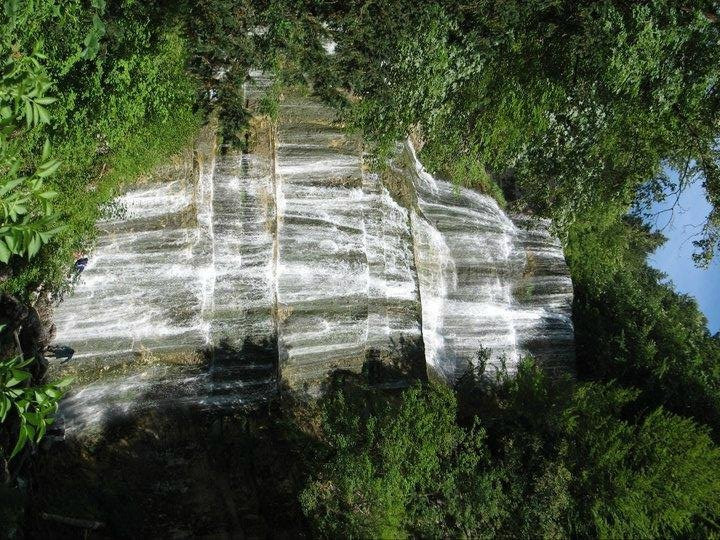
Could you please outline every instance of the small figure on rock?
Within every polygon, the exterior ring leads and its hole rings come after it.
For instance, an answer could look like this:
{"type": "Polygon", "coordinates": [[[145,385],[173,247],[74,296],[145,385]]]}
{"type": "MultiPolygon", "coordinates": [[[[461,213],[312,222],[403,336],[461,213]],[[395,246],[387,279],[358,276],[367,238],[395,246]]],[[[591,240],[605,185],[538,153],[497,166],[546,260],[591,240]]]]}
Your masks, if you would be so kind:
{"type": "Polygon", "coordinates": [[[82,257],[78,259],[77,259],[74,265],[75,272],[79,275],[85,269],[88,263],[88,258],[86,257],[82,257]]]}
{"type": "Polygon", "coordinates": [[[71,347],[64,345],[52,345],[47,348],[47,352],[49,357],[53,357],[57,359],[62,360],[61,364],[67,363],[71,359],[75,352],[71,347]]]}

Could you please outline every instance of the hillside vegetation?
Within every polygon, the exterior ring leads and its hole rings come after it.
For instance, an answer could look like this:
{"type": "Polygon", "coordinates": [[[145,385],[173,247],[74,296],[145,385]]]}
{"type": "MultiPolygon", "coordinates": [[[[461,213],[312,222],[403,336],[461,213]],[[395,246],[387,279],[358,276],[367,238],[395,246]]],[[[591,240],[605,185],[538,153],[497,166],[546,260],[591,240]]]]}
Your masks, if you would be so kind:
{"type": "MultiPolygon", "coordinates": [[[[720,5],[713,1],[668,1],[472,0],[460,2],[281,0],[115,1],[95,0],[3,0],[0,30],[0,159],[3,223],[0,231],[1,289],[27,300],[39,285],[58,291],[66,287],[74,256],[92,247],[96,220],[112,212],[111,197],[189,142],[212,110],[218,110],[224,145],[241,147],[247,118],[241,88],[251,65],[274,73],[279,86],[303,86],[334,105],[349,128],[360,132],[381,161],[409,133],[423,146],[419,157],[433,173],[489,194],[511,209],[552,218],[565,249],[574,284],[578,378],[552,381],[528,359],[514,377],[471,369],[454,389],[421,382],[404,391],[387,394],[340,375],[329,394],[311,407],[290,408],[265,420],[292,460],[295,484],[268,475],[269,490],[282,491],[299,518],[292,532],[322,537],[601,537],[605,538],[716,537],[720,535],[720,334],[711,335],[695,301],[674,291],[645,260],[664,240],[642,221],[650,203],[693,182],[701,182],[713,209],[694,245],[696,264],[709,265],[720,245],[720,5]],[[671,185],[667,169],[679,171],[679,185],[671,185]],[[331,56],[323,47],[329,40],[337,43],[331,56]]],[[[10,504],[5,516],[19,532],[23,520],[10,504]]],[[[264,104],[271,117],[280,89],[264,104]]]]}

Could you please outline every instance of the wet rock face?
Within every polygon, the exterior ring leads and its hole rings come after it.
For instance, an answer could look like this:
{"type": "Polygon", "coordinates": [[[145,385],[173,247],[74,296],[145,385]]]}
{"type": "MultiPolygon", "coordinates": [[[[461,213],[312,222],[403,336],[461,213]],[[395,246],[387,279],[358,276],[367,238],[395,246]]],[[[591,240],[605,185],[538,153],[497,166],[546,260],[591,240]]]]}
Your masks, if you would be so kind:
{"type": "Polygon", "coordinates": [[[358,372],[373,365],[386,365],[387,373],[384,383],[393,384],[423,363],[420,324],[420,304],[415,271],[408,210],[398,205],[389,195],[376,174],[364,172],[360,143],[349,138],[334,122],[335,112],[315,102],[290,98],[281,106],[276,161],[278,216],[277,300],[281,377],[291,387],[312,389],[334,369],[343,369],[358,372]]]}
{"type": "Polygon", "coordinates": [[[404,152],[411,164],[400,171],[412,184],[417,195],[417,206],[412,216],[412,230],[423,311],[423,333],[428,367],[445,380],[452,381],[462,374],[481,347],[489,348],[496,366],[503,357],[512,371],[519,360],[529,354],[551,371],[572,371],[574,362],[573,331],[571,319],[572,285],[559,241],[549,233],[549,221],[505,214],[493,199],[472,190],[451,185],[428,174],[417,159],[411,145],[406,145],[404,152]]]}
{"type": "MultiPolygon", "coordinates": [[[[366,373],[373,384],[396,385],[431,372],[452,382],[484,346],[491,349],[496,362],[504,355],[510,367],[529,352],[551,370],[573,370],[571,310],[572,287],[559,242],[548,231],[549,223],[505,214],[492,199],[469,189],[455,187],[425,173],[409,144],[385,173],[370,173],[359,142],[344,131],[332,110],[312,99],[288,95],[282,102],[277,123],[254,122],[256,149],[247,154],[215,157],[210,144],[199,145],[190,173],[148,183],[122,196],[127,216],[102,225],[105,232],[74,294],[57,310],[57,341],[76,349],[75,370],[91,372],[65,404],[74,418],[97,416],[111,407],[120,412],[177,401],[211,407],[235,406],[266,398],[281,388],[316,394],[331,371],[339,369],[366,373]],[[188,367],[184,362],[146,361],[201,349],[209,352],[188,367]],[[114,361],[122,367],[100,377],[96,374],[114,361]]],[[[260,77],[247,89],[250,103],[258,100],[270,81],[260,77]]]]}

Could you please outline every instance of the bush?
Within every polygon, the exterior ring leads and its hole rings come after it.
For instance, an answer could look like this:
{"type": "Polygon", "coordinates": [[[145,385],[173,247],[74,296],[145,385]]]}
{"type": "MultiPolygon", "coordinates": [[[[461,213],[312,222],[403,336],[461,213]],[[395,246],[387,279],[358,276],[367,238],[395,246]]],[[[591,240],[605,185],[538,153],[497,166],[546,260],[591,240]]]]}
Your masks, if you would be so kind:
{"type": "Polygon", "coordinates": [[[380,394],[356,388],[333,394],[325,402],[322,409],[323,438],[329,446],[330,460],[301,495],[302,504],[316,531],[323,536],[337,536],[394,538],[410,534],[441,535],[452,530],[444,523],[447,519],[471,535],[481,524],[490,527],[504,515],[499,477],[491,471],[483,474],[489,458],[481,427],[464,432],[455,422],[456,400],[447,387],[416,385],[397,398],[385,398],[380,394]],[[485,511],[482,515],[474,515],[474,506],[481,504],[485,511]]]}

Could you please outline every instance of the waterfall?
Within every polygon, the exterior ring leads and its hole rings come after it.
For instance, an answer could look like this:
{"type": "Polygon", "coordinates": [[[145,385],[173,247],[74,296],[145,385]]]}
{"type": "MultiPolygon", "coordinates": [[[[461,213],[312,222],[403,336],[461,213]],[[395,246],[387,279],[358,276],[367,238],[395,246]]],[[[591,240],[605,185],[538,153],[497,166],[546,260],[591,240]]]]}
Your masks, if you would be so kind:
{"type": "MultiPolygon", "coordinates": [[[[210,211],[207,198],[195,193],[195,186],[183,180],[173,180],[142,187],[119,198],[119,204],[127,211],[124,218],[103,222],[100,226],[103,232],[79,285],[57,311],[55,318],[58,339],[73,344],[77,359],[121,356],[141,347],[158,350],[185,348],[193,350],[207,343],[207,327],[201,313],[208,301],[207,264],[210,233],[200,222],[199,216],[210,211]]],[[[202,192],[202,183],[198,183],[198,192],[202,192]]]]}
{"type": "Polygon", "coordinates": [[[412,164],[403,171],[414,185],[418,205],[412,220],[422,304],[423,334],[428,365],[440,376],[451,381],[458,377],[474,359],[481,346],[490,349],[495,366],[503,358],[511,371],[523,356],[531,354],[543,364],[551,364],[553,368],[568,370],[573,366],[573,332],[571,318],[572,284],[566,268],[561,245],[549,232],[549,222],[520,216],[514,219],[504,213],[493,199],[476,191],[433,178],[422,166],[409,142],[403,150],[412,164]],[[550,350],[540,347],[546,342],[555,344],[550,350]]]}
{"type": "Polygon", "coordinates": [[[396,364],[418,348],[420,341],[419,306],[411,246],[408,212],[392,199],[377,175],[364,171],[361,145],[336,124],[334,111],[318,103],[306,99],[288,98],[282,105],[278,131],[277,170],[282,196],[277,237],[279,249],[277,272],[278,294],[278,336],[281,350],[280,369],[284,382],[292,387],[313,389],[331,371],[337,368],[359,372],[367,362],[384,360],[396,364]]]}
{"type": "MultiPolygon", "coordinates": [[[[269,398],[281,387],[317,395],[328,375],[338,369],[366,374],[373,385],[400,385],[427,372],[452,382],[475,357],[480,346],[490,348],[494,364],[504,357],[511,368],[528,352],[550,370],[571,371],[574,359],[571,314],[572,286],[559,241],[550,234],[550,222],[506,214],[492,198],[434,177],[423,168],[409,142],[385,171],[370,172],[362,141],[347,133],[331,109],[311,98],[289,95],[282,102],[276,125],[264,118],[253,122],[252,151],[246,154],[229,153],[216,159],[211,137],[201,138],[192,160],[187,157],[117,199],[126,214],[99,224],[102,234],[75,289],[56,310],[57,342],[75,347],[77,356],[65,367],[52,369],[74,373],[79,381],[61,407],[68,424],[80,430],[116,416],[163,406],[235,407],[269,398]]],[[[245,92],[251,107],[264,95],[272,81],[257,73],[245,92]]]]}

